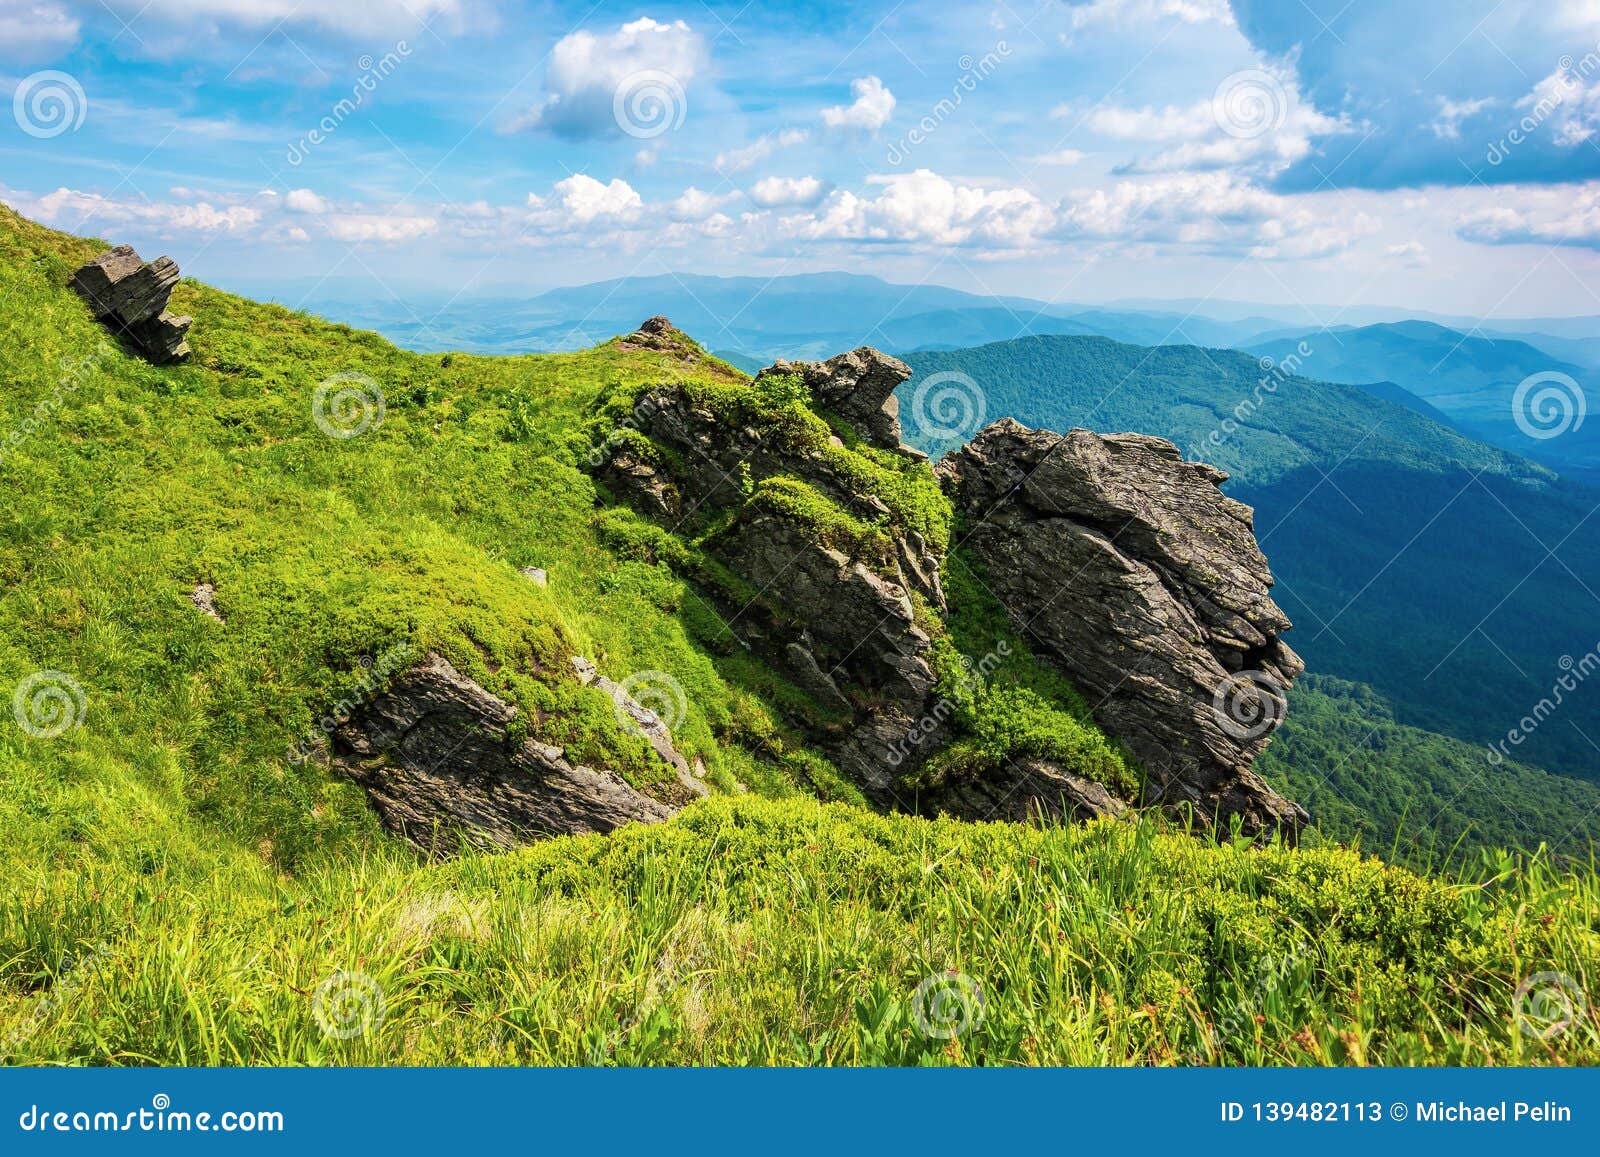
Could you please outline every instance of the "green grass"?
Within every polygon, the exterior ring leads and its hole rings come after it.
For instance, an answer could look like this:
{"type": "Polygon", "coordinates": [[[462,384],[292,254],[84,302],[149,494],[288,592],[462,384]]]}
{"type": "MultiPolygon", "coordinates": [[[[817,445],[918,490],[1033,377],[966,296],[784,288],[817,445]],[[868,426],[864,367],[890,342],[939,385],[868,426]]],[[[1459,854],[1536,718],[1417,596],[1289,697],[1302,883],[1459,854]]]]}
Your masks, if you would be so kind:
{"type": "Polygon", "coordinates": [[[1600,897],[1593,875],[1577,881],[1529,861],[1464,885],[1424,879],[1347,852],[1213,847],[1145,822],[1051,829],[877,816],[839,805],[726,798],[695,805],[668,825],[543,844],[530,850],[423,869],[387,852],[286,877],[238,865],[199,879],[160,861],[143,874],[94,874],[77,886],[31,874],[0,926],[12,987],[46,988],[60,955],[105,945],[92,962],[56,982],[71,994],[25,1045],[28,1061],[217,1064],[945,1064],[1487,1064],[1594,1063],[1600,1050],[1593,1021],[1543,1043],[1520,1032],[1511,1013],[1515,988],[1526,975],[1555,970],[1592,984],[1600,897]],[[327,1036],[317,1020],[317,993],[331,986],[371,996],[368,1028],[352,1008],[349,1038],[327,1036]],[[959,993],[945,1008],[963,1032],[947,1041],[916,991],[928,980],[959,993]]]}
{"type": "MultiPolygon", "coordinates": [[[[173,307],[196,318],[189,364],[156,368],[109,346],[64,282],[102,243],[63,237],[0,211],[0,347],[8,350],[0,415],[0,855],[0,1053],[18,1063],[1579,1063],[1597,1059],[1592,1023],[1542,1044],[1516,1030],[1510,998],[1524,976],[1559,971],[1592,988],[1599,890],[1593,864],[1558,871],[1539,858],[1498,858],[1448,878],[1425,878],[1338,850],[1247,849],[1169,833],[1154,819],[1045,830],[878,816],[806,739],[816,705],[729,639],[707,599],[739,589],[698,544],[605,505],[584,468],[600,401],[684,378],[683,366],[612,342],[579,354],[518,358],[414,355],[347,328],[184,282],[173,307]],[[647,784],[655,768],[637,740],[617,729],[609,700],[571,677],[569,655],[589,655],[611,676],[664,670],[684,686],[689,711],[674,733],[684,754],[705,759],[717,795],[667,824],[432,866],[382,833],[354,785],[290,750],[390,657],[432,649],[523,710],[533,734],[647,784]],[[318,385],[336,374],[362,374],[383,391],[385,418],[357,438],[328,438],[312,419],[318,385]],[[12,689],[42,670],[83,688],[80,724],[52,739],[28,734],[10,712],[12,689]],[[956,969],[983,995],[983,1020],[949,1041],[919,1028],[913,997],[922,982],[956,969]],[[324,1032],[330,988],[382,991],[383,1018],[352,1037],[324,1032]],[[199,614],[188,595],[211,582],[225,624],[199,614]],[[530,564],[548,570],[547,588],[516,573],[530,564]]],[[[993,759],[1050,745],[1128,772],[1064,681],[1034,661],[956,564],[942,661],[1015,645],[967,705],[972,749],[993,759]]],[[[775,383],[751,400],[744,377],[708,358],[689,371],[690,386],[726,403],[781,414],[879,492],[898,524],[947,535],[948,515],[921,469],[858,446],[775,383]]]]}

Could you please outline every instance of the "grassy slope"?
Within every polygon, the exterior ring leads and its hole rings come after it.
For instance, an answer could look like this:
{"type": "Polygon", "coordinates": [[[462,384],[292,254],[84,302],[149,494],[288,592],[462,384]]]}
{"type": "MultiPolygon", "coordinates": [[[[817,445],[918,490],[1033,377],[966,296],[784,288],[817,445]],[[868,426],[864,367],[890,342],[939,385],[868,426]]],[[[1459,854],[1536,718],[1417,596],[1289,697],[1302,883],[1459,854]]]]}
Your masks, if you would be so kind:
{"type": "Polygon", "coordinates": [[[1516,1032],[1508,1000],[1524,975],[1559,970],[1590,984],[1600,900],[1596,877],[1496,862],[1472,885],[1425,879],[1340,851],[1217,849],[1140,822],[1051,831],[885,817],[806,799],[715,798],[667,825],[440,866],[424,866],[378,832],[357,790],[284,752],[362,674],[361,656],[431,646],[530,712],[547,738],[639,777],[651,765],[610,722],[609,706],[561,674],[575,649],[615,672],[669,670],[685,684],[691,709],[677,736],[725,789],[739,779],[766,797],[816,790],[768,706],[772,675],[696,644],[697,599],[665,569],[612,554],[592,524],[593,489],[562,444],[598,393],[661,376],[654,358],[610,345],[580,355],[510,359],[405,355],[373,337],[185,283],[174,305],[196,317],[190,365],[158,370],[111,349],[82,366],[101,338],[64,280],[99,245],[55,235],[0,211],[0,345],[7,351],[0,434],[24,429],[75,366],[74,387],[0,463],[8,503],[0,519],[0,688],[42,668],[70,673],[86,691],[84,725],[52,741],[31,738],[0,712],[0,1051],[30,1062],[229,1062],[870,1061],[1584,1061],[1600,1057],[1592,1025],[1542,1045],[1516,1032]],[[381,382],[389,407],[382,427],[346,442],[323,437],[309,419],[315,383],[343,371],[381,382]],[[920,1033],[910,1006],[919,981],[955,968],[983,989],[984,1022],[952,1044],[920,1033]],[[348,1040],[318,1030],[315,996],[357,971],[383,989],[384,1019],[348,1040]],[[198,615],[186,596],[200,581],[214,582],[226,627],[198,615]],[[515,574],[529,563],[550,571],[548,589],[515,574]]]}

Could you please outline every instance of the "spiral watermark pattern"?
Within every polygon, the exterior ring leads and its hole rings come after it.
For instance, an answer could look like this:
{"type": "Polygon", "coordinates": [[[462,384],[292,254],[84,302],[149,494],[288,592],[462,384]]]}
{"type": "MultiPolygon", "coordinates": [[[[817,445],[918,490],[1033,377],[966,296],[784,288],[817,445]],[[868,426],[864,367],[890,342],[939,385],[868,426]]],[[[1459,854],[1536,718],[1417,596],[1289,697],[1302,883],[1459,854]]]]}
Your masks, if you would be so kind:
{"type": "Polygon", "coordinates": [[[1580,983],[1568,974],[1556,972],[1541,972],[1525,978],[1517,987],[1512,1002],[1513,1017],[1521,1033],[1533,1040],[1548,1041],[1564,1033],[1580,1020],[1586,1010],[1586,999],[1580,983]]]}
{"type": "Polygon", "coordinates": [[[356,372],[342,372],[323,380],[317,387],[313,398],[312,415],[317,427],[326,435],[339,441],[357,437],[381,426],[386,414],[385,398],[382,390],[372,378],[356,372]]]}
{"type": "Polygon", "coordinates": [[[1213,709],[1223,729],[1237,740],[1252,740],[1262,737],[1281,723],[1286,711],[1285,688],[1277,678],[1260,670],[1246,670],[1230,674],[1218,687],[1213,698],[1213,709]]]}
{"type": "Polygon", "coordinates": [[[687,110],[687,96],[682,83],[670,73],[660,70],[648,69],[631,73],[618,84],[613,94],[613,112],[617,125],[627,134],[638,139],[651,139],[682,126],[687,110]]]}
{"type": "Polygon", "coordinates": [[[40,139],[49,139],[80,128],[87,115],[88,101],[84,90],[76,78],[65,72],[46,70],[29,75],[19,83],[13,94],[13,112],[16,123],[27,135],[40,139]]]}
{"type": "Polygon", "coordinates": [[[1289,96],[1282,82],[1270,72],[1259,69],[1248,69],[1233,73],[1223,79],[1213,94],[1212,111],[1215,122],[1224,133],[1237,139],[1256,139],[1281,127],[1288,114],[1289,96]]]}
{"type": "Polygon", "coordinates": [[[986,1013],[986,1000],[981,984],[968,975],[953,970],[928,976],[915,989],[912,996],[911,1015],[919,1031],[926,1037],[942,1040],[955,1039],[981,1026],[986,1013]]]}
{"type": "Polygon", "coordinates": [[[1513,418],[1518,429],[1527,437],[1538,440],[1549,440],[1581,427],[1587,412],[1586,394],[1578,382],[1569,375],[1558,371],[1543,371],[1524,378],[1514,392],[1511,405],[1513,418]]]}
{"type": "Polygon", "coordinates": [[[643,735],[656,726],[665,727],[669,732],[681,725],[687,717],[688,709],[687,697],[683,685],[673,676],[660,670],[646,670],[629,675],[619,684],[626,697],[616,701],[615,711],[619,725],[632,734],[643,735]],[[630,710],[630,703],[638,708],[637,712],[630,710]]]}
{"type": "Polygon", "coordinates": [[[87,709],[87,698],[83,688],[70,674],[55,670],[42,670],[25,677],[16,687],[13,698],[13,715],[24,733],[35,739],[54,739],[82,725],[87,709]]]}
{"type": "Polygon", "coordinates": [[[966,440],[983,426],[986,414],[986,396],[974,379],[960,371],[945,371],[931,375],[918,384],[913,394],[912,413],[914,422],[927,437],[966,440]]]}
{"type": "Polygon", "coordinates": [[[383,1022],[387,1010],[383,989],[374,978],[364,972],[340,970],[322,980],[315,990],[312,1001],[313,1018],[322,1032],[332,1039],[346,1040],[364,1036],[383,1022]]]}

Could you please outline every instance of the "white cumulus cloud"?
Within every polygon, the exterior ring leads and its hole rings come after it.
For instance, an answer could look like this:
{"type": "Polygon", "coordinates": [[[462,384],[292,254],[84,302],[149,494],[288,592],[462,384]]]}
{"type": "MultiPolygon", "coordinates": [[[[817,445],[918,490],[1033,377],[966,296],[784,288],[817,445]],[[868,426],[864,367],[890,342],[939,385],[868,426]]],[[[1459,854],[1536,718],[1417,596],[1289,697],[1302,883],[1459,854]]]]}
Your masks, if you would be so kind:
{"type": "Polygon", "coordinates": [[[827,188],[823,181],[813,176],[794,178],[789,177],[769,176],[756,182],[748,191],[751,200],[763,208],[816,204],[826,192],[827,188]]]}
{"type": "Polygon", "coordinates": [[[804,236],[827,239],[922,243],[949,246],[979,245],[997,249],[1021,247],[1049,232],[1053,222],[1052,209],[1029,192],[1018,188],[988,189],[959,185],[929,170],[921,168],[913,173],[869,178],[880,191],[873,197],[840,190],[828,198],[814,218],[793,222],[804,236]]]}
{"type": "Polygon", "coordinates": [[[627,218],[637,213],[643,206],[642,197],[626,182],[617,177],[605,184],[585,174],[576,174],[554,184],[553,189],[555,199],[553,205],[534,195],[529,196],[529,207],[556,212],[575,224],[587,224],[601,218],[627,218]]]}
{"type": "Polygon", "coordinates": [[[681,221],[700,221],[705,220],[717,214],[737,197],[737,193],[718,195],[708,193],[691,186],[669,205],[669,214],[675,219],[681,221]]]}
{"type": "Polygon", "coordinates": [[[692,79],[705,67],[706,49],[703,38],[682,20],[665,23],[646,17],[623,25],[614,32],[600,36],[582,29],[563,38],[552,49],[545,77],[546,95],[543,101],[510,124],[510,130],[542,129],[566,138],[581,138],[624,131],[618,116],[619,91],[623,102],[623,115],[628,116],[627,98],[636,91],[665,102],[661,107],[642,109],[644,116],[666,115],[670,123],[681,119],[692,79]]]}
{"type": "Polygon", "coordinates": [[[1600,249],[1600,180],[1580,184],[1551,187],[1517,185],[1496,187],[1496,204],[1484,208],[1467,211],[1458,217],[1455,232],[1464,239],[1486,244],[1549,244],[1600,249]]]}
{"type": "Polygon", "coordinates": [[[825,108],[820,115],[829,128],[854,129],[875,133],[890,120],[896,103],[895,97],[877,76],[868,76],[851,81],[852,104],[825,108]]]}
{"type": "Polygon", "coordinates": [[[289,191],[285,197],[285,208],[292,212],[312,214],[321,214],[327,211],[327,203],[323,198],[310,190],[301,188],[289,191]]]}

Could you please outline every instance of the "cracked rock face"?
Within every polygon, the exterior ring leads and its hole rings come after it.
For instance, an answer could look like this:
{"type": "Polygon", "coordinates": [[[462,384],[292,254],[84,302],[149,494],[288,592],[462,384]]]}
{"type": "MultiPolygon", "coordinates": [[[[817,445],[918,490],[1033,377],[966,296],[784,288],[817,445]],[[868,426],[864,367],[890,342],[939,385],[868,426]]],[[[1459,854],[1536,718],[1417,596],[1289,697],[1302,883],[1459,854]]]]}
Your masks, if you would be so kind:
{"type": "Polygon", "coordinates": [[[188,316],[175,317],[166,308],[173,288],[180,279],[179,268],[166,255],[146,264],[130,246],[120,246],[108,251],[76,271],[70,285],[90,306],[96,318],[115,333],[128,339],[153,363],[160,364],[180,360],[190,353],[185,338],[192,321],[188,316]]]}
{"type": "Polygon", "coordinates": [[[819,698],[853,712],[852,725],[832,746],[833,759],[882,807],[895,803],[894,783],[899,770],[889,753],[903,745],[908,732],[927,711],[936,679],[929,660],[932,642],[916,624],[906,586],[837,550],[815,542],[805,531],[778,517],[762,516],[739,523],[723,547],[749,581],[768,590],[782,584],[784,601],[805,629],[783,647],[795,682],[818,687],[819,698]],[[843,687],[871,705],[858,711],[843,687]]]}
{"type": "Polygon", "coordinates": [[[625,824],[665,821],[691,793],[683,790],[672,803],[654,798],[629,785],[618,773],[571,763],[562,749],[530,740],[514,744],[507,731],[518,710],[454,669],[443,657],[430,653],[423,662],[397,676],[386,690],[359,707],[334,734],[334,764],[359,782],[388,828],[431,855],[452,855],[466,842],[486,848],[510,848],[546,836],[609,832],[625,824]]]}
{"type": "Polygon", "coordinates": [[[1236,816],[1251,834],[1280,830],[1292,837],[1307,818],[1303,810],[1275,792],[1250,768],[1284,714],[1284,694],[1304,665],[1279,637],[1291,624],[1270,596],[1271,574],[1254,538],[1251,510],[1219,491],[1227,475],[1204,464],[1185,462],[1172,442],[1141,435],[1102,436],[1079,428],[1063,435],[1033,430],[1008,419],[992,424],[937,469],[967,528],[965,540],[1015,625],[1071,677],[1106,731],[1122,742],[1147,771],[1146,800],[1176,810],[1188,803],[1203,818],[1223,825],[1236,816]]]}

